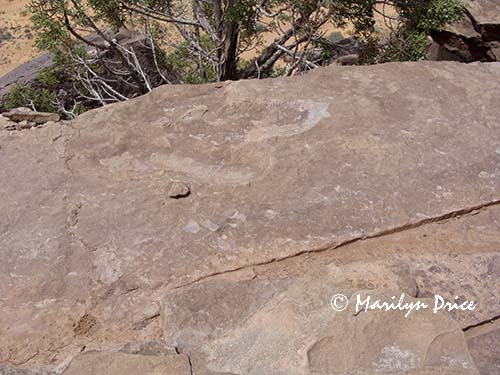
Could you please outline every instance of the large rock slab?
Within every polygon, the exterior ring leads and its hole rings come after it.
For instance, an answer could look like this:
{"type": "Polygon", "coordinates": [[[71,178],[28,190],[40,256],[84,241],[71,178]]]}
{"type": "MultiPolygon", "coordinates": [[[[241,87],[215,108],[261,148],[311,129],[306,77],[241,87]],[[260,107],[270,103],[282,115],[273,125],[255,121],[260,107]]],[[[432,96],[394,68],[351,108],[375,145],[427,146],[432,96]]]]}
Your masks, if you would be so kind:
{"type": "MultiPolygon", "coordinates": [[[[323,272],[316,272],[296,279],[279,293],[266,295],[267,301],[257,307],[253,299],[246,299],[244,293],[249,289],[238,285],[239,292],[233,290],[235,282],[222,280],[217,283],[209,283],[202,294],[198,285],[183,291],[183,303],[179,303],[179,295],[167,298],[166,306],[184,306],[184,311],[167,312],[164,317],[166,340],[172,339],[175,330],[174,315],[183,316],[186,329],[192,328],[192,335],[183,335],[184,349],[190,354],[195,374],[205,375],[215,373],[242,374],[292,375],[313,374],[317,375],[370,374],[406,374],[410,372],[438,374],[442,370],[463,374],[477,374],[473,361],[467,350],[464,334],[457,323],[446,314],[433,312],[431,308],[407,313],[396,309],[387,311],[371,310],[365,311],[359,303],[369,297],[372,302],[378,300],[391,302],[394,296],[400,297],[402,292],[387,285],[397,280],[386,280],[386,289],[359,290],[354,287],[356,281],[367,280],[361,276],[330,264],[323,272]],[[332,296],[342,294],[350,301],[345,310],[334,311],[331,305],[332,296]],[[198,345],[197,337],[203,324],[215,324],[208,331],[213,333],[214,337],[206,337],[202,344],[198,345]],[[236,315],[227,314],[227,322],[218,318],[227,307],[234,306],[239,301],[236,315]],[[202,295],[210,297],[212,302],[198,304],[202,295]]],[[[426,303],[431,306],[433,301],[424,299],[415,299],[405,294],[405,303],[426,303]]],[[[392,271],[380,269],[379,284],[392,271]]],[[[260,281],[257,289],[272,290],[277,288],[265,288],[260,281]]],[[[403,286],[411,290],[411,285],[400,279],[403,286]]]]}
{"type": "MultiPolygon", "coordinates": [[[[322,267],[311,267],[311,273],[332,291],[339,292],[347,288],[346,296],[353,294],[352,290],[365,290],[378,292],[400,290],[410,296],[432,300],[431,308],[436,308],[436,313],[443,314],[455,320],[459,329],[466,329],[475,325],[495,318],[500,310],[500,291],[498,287],[500,259],[498,252],[478,255],[421,255],[416,259],[408,255],[392,256],[376,260],[351,262],[347,265],[337,266],[333,262],[327,266],[335,270],[325,274],[322,267]],[[467,301],[475,303],[474,310],[465,310],[445,307],[446,302],[462,304],[467,301]]],[[[325,295],[314,297],[317,285],[312,286],[299,275],[292,272],[294,265],[286,265],[281,272],[273,273],[271,277],[265,272],[257,277],[253,274],[240,276],[244,279],[231,279],[217,278],[198,283],[175,290],[164,299],[162,306],[162,318],[164,325],[165,338],[168,345],[187,353],[192,353],[240,326],[259,313],[272,299],[282,300],[293,284],[301,289],[298,293],[304,294],[300,298],[309,301],[315,298],[328,299],[325,295]]],[[[275,329],[274,323],[267,324],[261,320],[261,330],[275,329]]],[[[318,323],[316,318],[314,322],[308,321],[305,331],[316,332],[311,326],[318,323]]],[[[297,334],[297,329],[290,330],[291,334],[297,334]]],[[[335,324],[342,326],[348,324],[344,322],[335,324]]],[[[400,294],[395,293],[391,294],[399,298],[400,294]]],[[[272,344],[267,351],[272,352],[272,344]]],[[[316,330],[322,335],[322,329],[316,330]]],[[[399,314],[404,316],[406,311],[399,314]]]]}
{"type": "MultiPolygon", "coordinates": [[[[0,132],[0,213],[0,332],[1,362],[38,364],[63,361],[68,354],[77,354],[83,349],[120,348],[124,342],[161,339],[163,332],[159,305],[166,293],[197,281],[234,270],[251,268],[305,253],[320,252],[371,237],[388,235],[499,203],[500,199],[500,86],[499,64],[462,65],[458,64],[410,63],[353,68],[330,67],[293,79],[233,82],[218,85],[163,87],[142,98],[93,111],[68,124],[54,124],[27,132],[0,132]],[[174,181],[189,186],[191,194],[181,199],[170,199],[169,192],[174,181]]],[[[478,229],[477,244],[498,243],[497,221],[486,221],[489,237],[478,229]]],[[[249,291],[248,295],[259,309],[266,299],[249,291]]],[[[199,343],[208,342],[202,326],[199,343]]],[[[435,287],[424,280],[423,285],[434,294],[435,287]]],[[[274,283],[271,292],[279,293],[282,286],[274,283]]]]}
{"type": "MultiPolygon", "coordinates": [[[[494,319],[500,310],[500,293],[496,287],[499,275],[493,270],[500,265],[498,253],[477,255],[428,255],[414,259],[404,255],[365,262],[355,262],[340,267],[332,263],[325,268],[314,269],[304,276],[293,276],[293,266],[283,266],[290,273],[273,272],[272,278],[265,272],[258,276],[241,274],[242,279],[219,277],[173,291],[164,299],[162,315],[167,343],[192,356],[196,374],[226,373],[239,374],[342,374],[406,373],[411,370],[417,373],[475,373],[474,363],[468,353],[462,331],[476,323],[494,319]],[[402,306],[406,303],[424,302],[429,306],[423,310],[406,308],[365,312],[363,304],[357,305],[369,297],[372,304],[377,300],[397,303],[403,291],[405,296],[402,306]],[[341,293],[350,299],[345,311],[332,312],[330,298],[341,293]],[[445,309],[442,301],[461,304],[472,300],[476,306],[473,310],[445,309]],[[440,332],[446,327],[452,329],[452,333],[440,332]]],[[[487,348],[491,340],[469,342],[483,366],[496,367],[491,350],[487,348]]]]}

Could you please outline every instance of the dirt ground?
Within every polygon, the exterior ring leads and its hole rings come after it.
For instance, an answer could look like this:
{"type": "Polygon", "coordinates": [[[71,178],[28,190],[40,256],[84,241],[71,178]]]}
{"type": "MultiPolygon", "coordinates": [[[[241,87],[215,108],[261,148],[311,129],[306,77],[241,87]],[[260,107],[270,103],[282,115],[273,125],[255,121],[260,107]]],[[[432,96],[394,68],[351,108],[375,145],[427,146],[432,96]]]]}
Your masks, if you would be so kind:
{"type": "Polygon", "coordinates": [[[30,0],[0,0],[0,76],[6,73],[14,68],[40,54],[34,46],[34,33],[32,25],[29,19],[29,14],[25,9],[30,0]]]}

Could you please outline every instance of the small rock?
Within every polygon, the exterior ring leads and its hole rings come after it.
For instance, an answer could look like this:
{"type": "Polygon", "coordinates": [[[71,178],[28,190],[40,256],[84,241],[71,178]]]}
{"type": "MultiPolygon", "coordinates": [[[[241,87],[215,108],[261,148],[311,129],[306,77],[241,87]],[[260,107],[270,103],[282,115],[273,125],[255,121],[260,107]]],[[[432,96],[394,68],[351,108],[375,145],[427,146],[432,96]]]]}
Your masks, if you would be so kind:
{"type": "Polygon", "coordinates": [[[174,182],[170,188],[169,193],[169,197],[174,199],[178,199],[188,197],[191,193],[190,187],[187,185],[183,183],[179,182],[174,182]]]}
{"type": "Polygon", "coordinates": [[[33,127],[33,123],[26,121],[28,120],[24,120],[20,122],[19,121],[17,128],[20,130],[31,129],[33,127]]]}
{"type": "Polygon", "coordinates": [[[359,55],[357,54],[350,54],[341,57],[335,60],[336,64],[341,65],[355,65],[359,64],[359,55]]]}

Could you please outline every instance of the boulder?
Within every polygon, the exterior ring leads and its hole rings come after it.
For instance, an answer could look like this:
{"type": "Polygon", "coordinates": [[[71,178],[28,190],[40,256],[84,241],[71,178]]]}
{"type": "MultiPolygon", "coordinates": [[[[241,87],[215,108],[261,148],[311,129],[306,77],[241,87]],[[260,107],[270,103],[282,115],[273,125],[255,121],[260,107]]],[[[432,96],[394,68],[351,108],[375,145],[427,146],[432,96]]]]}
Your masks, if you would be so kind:
{"type": "Polygon", "coordinates": [[[27,126],[30,123],[37,125],[43,124],[51,121],[56,122],[60,121],[60,116],[55,113],[49,113],[33,111],[27,108],[16,108],[2,114],[5,117],[9,119],[14,122],[22,123],[24,122],[27,126]]]}
{"type": "MultiPolygon", "coordinates": [[[[310,48],[305,51],[305,58],[309,61],[321,66],[327,66],[333,63],[341,65],[358,65],[360,60],[360,56],[366,49],[366,44],[360,39],[356,37],[349,37],[334,41],[323,38],[317,40],[318,47],[310,48]]],[[[285,62],[291,62],[296,58],[286,53],[283,58],[285,62]]],[[[310,67],[303,63],[299,69],[299,71],[309,71],[310,67]]],[[[303,53],[298,53],[297,57],[301,57],[303,53]]]]}
{"type": "Polygon", "coordinates": [[[354,37],[348,37],[334,42],[323,39],[320,39],[319,43],[323,48],[323,57],[326,53],[327,59],[321,62],[323,66],[328,65],[334,62],[340,63],[342,65],[357,65],[359,62],[359,56],[366,50],[367,46],[361,39],[354,37]]]}
{"type": "Polygon", "coordinates": [[[450,25],[439,31],[435,31],[431,34],[432,38],[437,44],[432,46],[429,51],[428,58],[434,60],[458,60],[463,62],[482,61],[500,61],[500,3],[496,0],[463,0],[466,10],[463,18],[455,24],[450,25]]]}
{"type": "MultiPolygon", "coordinates": [[[[127,343],[165,341],[167,348],[176,348],[201,371],[246,375],[253,373],[276,374],[285,371],[334,372],[328,353],[341,365],[369,374],[384,368],[407,374],[475,373],[462,331],[497,316],[498,289],[495,285],[500,244],[500,122],[500,65],[423,62],[359,67],[324,67],[300,77],[191,86],[171,85],[158,88],[148,95],[86,113],[64,127],[49,123],[35,131],[0,132],[0,213],[0,363],[17,363],[33,369],[48,364],[60,366],[83,351],[116,353],[127,343]],[[389,299],[404,292],[408,301],[430,301],[435,293],[447,298],[478,299],[478,307],[470,314],[415,312],[406,319],[400,311],[334,312],[330,304],[333,294],[344,293],[351,301],[359,292],[389,299]],[[172,181],[181,181],[192,190],[187,199],[170,199],[172,181]]],[[[160,346],[143,344],[119,354],[156,358],[167,355],[160,346]]],[[[88,356],[71,364],[91,369],[112,359],[88,356]]]]}
{"type": "Polygon", "coordinates": [[[360,60],[359,55],[355,54],[349,54],[351,55],[347,55],[337,58],[335,61],[335,63],[339,65],[358,65],[360,60]]]}

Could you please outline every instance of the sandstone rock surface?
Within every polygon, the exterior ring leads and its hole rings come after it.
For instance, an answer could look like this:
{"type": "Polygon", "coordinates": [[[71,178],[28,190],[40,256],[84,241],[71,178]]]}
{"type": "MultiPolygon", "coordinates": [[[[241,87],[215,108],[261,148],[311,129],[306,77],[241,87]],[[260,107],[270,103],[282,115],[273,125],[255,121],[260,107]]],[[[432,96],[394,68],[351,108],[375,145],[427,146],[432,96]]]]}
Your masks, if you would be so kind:
{"type": "Polygon", "coordinates": [[[151,356],[135,355],[120,353],[110,353],[88,352],[76,357],[66,369],[62,375],[128,375],[134,375],[138,374],[147,375],[191,375],[188,358],[184,356],[151,356]]]}
{"type": "MultiPolygon", "coordinates": [[[[462,330],[469,334],[478,326],[499,316],[500,180],[500,64],[423,63],[356,67],[330,67],[290,79],[232,82],[214,85],[162,87],[143,97],[86,113],[74,121],[49,125],[24,132],[0,132],[0,257],[0,362],[26,369],[56,365],[68,371],[93,350],[141,357],[141,351],[160,361],[176,350],[189,357],[196,375],[223,373],[246,375],[357,373],[375,374],[388,369],[397,374],[477,374],[477,369],[462,330]],[[430,300],[434,294],[458,300],[475,299],[479,307],[470,314],[416,312],[407,320],[397,312],[334,312],[329,301],[338,290],[350,298],[361,292],[389,298],[404,291],[410,301],[430,300]],[[188,199],[169,199],[171,181],[182,181],[192,189],[188,199]],[[150,343],[160,340],[166,341],[166,351],[150,343]],[[132,348],[129,342],[145,342],[132,348]],[[344,367],[332,369],[334,361],[344,367]]],[[[72,373],[84,375],[87,364],[72,373]]]]}
{"type": "Polygon", "coordinates": [[[481,375],[494,375],[500,373],[500,329],[496,323],[496,330],[495,328],[468,339],[468,347],[470,352],[481,375]]]}
{"type": "MultiPolygon", "coordinates": [[[[392,296],[401,296],[403,292],[391,288],[381,289],[360,290],[353,287],[354,281],[367,281],[364,277],[339,268],[332,264],[323,271],[297,278],[286,286],[272,287],[261,281],[249,281],[261,284],[256,288],[236,284],[230,281],[209,284],[204,291],[197,285],[180,292],[183,299],[167,297],[165,304],[167,310],[164,316],[166,343],[172,343],[191,355],[194,372],[202,375],[206,371],[253,375],[261,374],[278,375],[318,374],[326,375],[349,374],[405,374],[409,371],[437,371],[441,369],[466,374],[477,374],[472,358],[468,352],[464,335],[458,324],[445,314],[434,314],[430,308],[410,314],[395,310],[385,311],[365,311],[356,307],[358,298],[362,301],[369,296],[374,300],[390,301],[392,296]],[[349,298],[351,308],[336,313],[328,301],[336,294],[342,294],[349,298]],[[256,294],[267,300],[258,304],[240,291],[259,290],[256,294]],[[177,337],[176,322],[185,330],[177,337]],[[200,333],[204,331],[213,335],[200,339],[200,333]],[[172,311],[171,306],[182,306],[183,311],[172,311]],[[282,292],[272,292],[280,287],[282,292]]],[[[417,300],[406,294],[406,303],[433,303],[427,300],[417,300]]],[[[373,271],[380,271],[380,280],[387,276],[380,267],[371,267],[373,271]]],[[[371,268],[359,263],[355,269],[371,268]]],[[[411,285],[403,281],[401,286],[411,289],[411,285]]]]}
{"type": "Polygon", "coordinates": [[[39,370],[21,369],[10,366],[2,365],[0,365],[0,375],[55,375],[55,372],[48,370],[39,370]]]}

